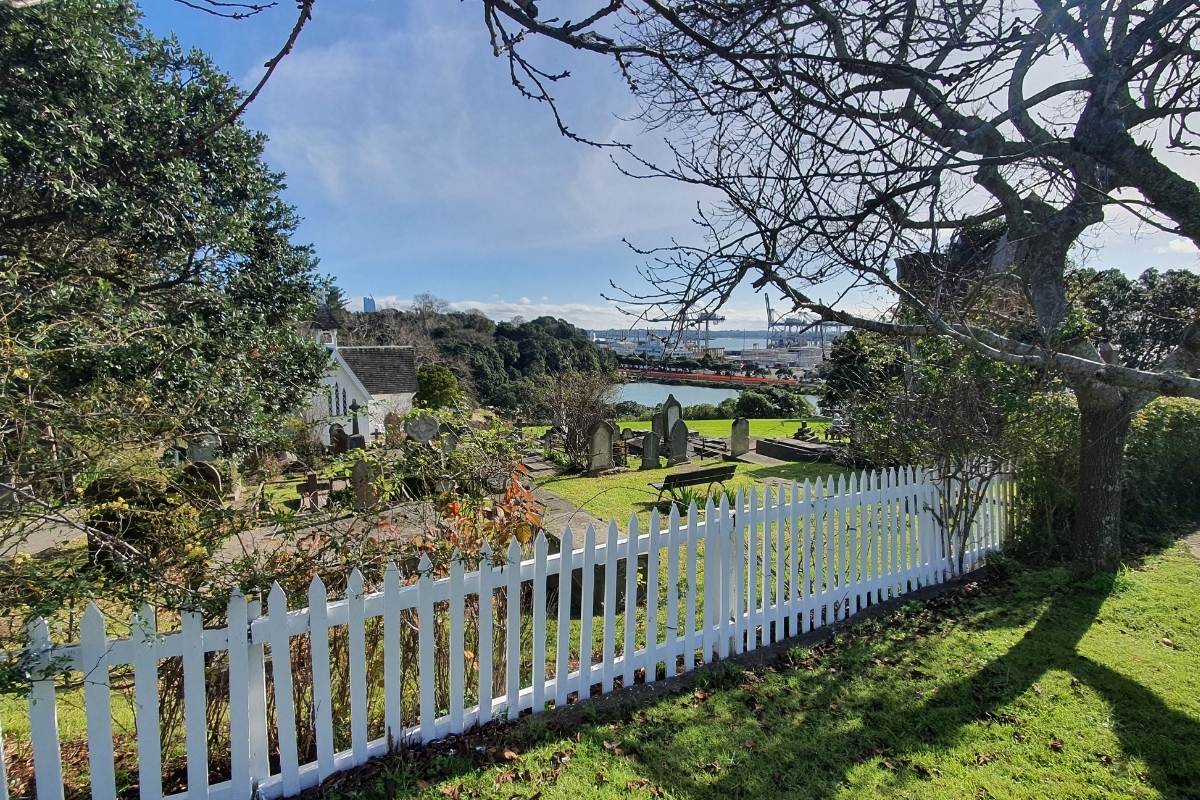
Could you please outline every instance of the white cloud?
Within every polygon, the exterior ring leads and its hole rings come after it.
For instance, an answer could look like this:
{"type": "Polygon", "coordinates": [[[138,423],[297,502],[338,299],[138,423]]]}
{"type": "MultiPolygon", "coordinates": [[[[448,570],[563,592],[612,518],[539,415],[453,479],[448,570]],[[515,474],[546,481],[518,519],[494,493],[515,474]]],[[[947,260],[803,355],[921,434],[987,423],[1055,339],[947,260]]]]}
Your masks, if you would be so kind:
{"type": "Polygon", "coordinates": [[[1166,254],[1177,254],[1196,255],[1200,254],[1194,243],[1187,239],[1177,237],[1172,239],[1164,245],[1159,246],[1155,248],[1155,253],[1166,254]]]}

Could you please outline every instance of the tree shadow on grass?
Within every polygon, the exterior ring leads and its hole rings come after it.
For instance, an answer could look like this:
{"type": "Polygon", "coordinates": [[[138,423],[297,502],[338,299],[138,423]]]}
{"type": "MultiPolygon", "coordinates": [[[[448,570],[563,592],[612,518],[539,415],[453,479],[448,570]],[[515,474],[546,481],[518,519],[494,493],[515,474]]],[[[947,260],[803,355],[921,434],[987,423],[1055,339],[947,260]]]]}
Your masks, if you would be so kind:
{"type": "MultiPolygon", "coordinates": [[[[1114,732],[1125,754],[1143,761],[1148,771],[1142,778],[1166,797],[1200,797],[1200,722],[1167,706],[1153,691],[1112,669],[1080,655],[1076,649],[1094,621],[1112,585],[1093,582],[1085,587],[1069,586],[1058,592],[1020,641],[976,671],[945,684],[925,698],[906,697],[885,679],[878,690],[855,696],[844,688],[851,676],[842,669],[855,663],[848,652],[796,709],[770,716],[778,697],[757,697],[754,685],[733,691],[736,700],[750,705],[755,717],[718,706],[706,726],[708,735],[679,735],[680,727],[664,726],[656,740],[639,746],[647,777],[685,798],[766,796],[825,797],[849,786],[852,770],[876,758],[881,766],[874,790],[884,795],[932,777],[930,753],[958,745],[968,725],[979,724],[1012,727],[1006,736],[1020,736],[1021,722],[1004,708],[1032,688],[1050,670],[1063,670],[1104,698],[1111,710],[1114,732]],[[695,769],[705,749],[724,749],[730,736],[752,748],[743,756],[695,769]],[[741,719],[743,730],[720,736],[723,721],[734,724],[741,719]]],[[[877,641],[863,643],[879,668],[920,670],[909,647],[880,648],[877,641]]],[[[976,628],[1003,627],[1021,623],[1010,613],[974,620],[976,628]]],[[[876,779],[860,772],[855,777],[856,787],[876,779]]],[[[1048,751],[1063,744],[1044,743],[1048,751]]]]}

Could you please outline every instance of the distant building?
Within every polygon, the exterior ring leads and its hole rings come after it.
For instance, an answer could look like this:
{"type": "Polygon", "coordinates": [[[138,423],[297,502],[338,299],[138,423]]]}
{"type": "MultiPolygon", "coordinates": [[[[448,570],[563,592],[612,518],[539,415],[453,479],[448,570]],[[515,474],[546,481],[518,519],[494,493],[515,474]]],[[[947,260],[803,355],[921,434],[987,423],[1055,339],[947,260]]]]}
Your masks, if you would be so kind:
{"type": "Polygon", "coordinates": [[[323,445],[331,445],[331,433],[338,429],[350,435],[355,427],[355,410],[351,407],[357,402],[358,431],[370,441],[372,434],[385,431],[385,418],[390,414],[404,414],[411,410],[417,388],[415,354],[411,346],[339,346],[337,339],[338,322],[325,309],[313,322],[311,328],[316,339],[325,345],[331,355],[328,369],[318,389],[310,399],[304,414],[315,426],[323,445]]]}
{"type": "Polygon", "coordinates": [[[375,299],[371,296],[367,296],[363,298],[363,312],[369,313],[377,311],[375,299]]]}

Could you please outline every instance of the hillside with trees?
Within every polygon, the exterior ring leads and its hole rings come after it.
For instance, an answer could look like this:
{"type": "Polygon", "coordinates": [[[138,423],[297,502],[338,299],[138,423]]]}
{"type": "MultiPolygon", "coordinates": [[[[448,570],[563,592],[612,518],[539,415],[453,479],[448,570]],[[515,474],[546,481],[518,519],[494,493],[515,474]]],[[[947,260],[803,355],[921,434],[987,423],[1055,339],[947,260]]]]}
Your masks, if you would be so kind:
{"type": "Polygon", "coordinates": [[[597,347],[585,331],[561,319],[546,316],[527,321],[495,322],[478,311],[452,311],[446,302],[423,294],[407,309],[385,309],[374,312],[342,312],[338,315],[343,343],[357,345],[413,345],[419,364],[441,363],[453,370],[469,393],[482,404],[513,413],[527,412],[536,393],[534,386],[540,377],[571,372],[609,371],[617,365],[612,354],[597,347]]]}

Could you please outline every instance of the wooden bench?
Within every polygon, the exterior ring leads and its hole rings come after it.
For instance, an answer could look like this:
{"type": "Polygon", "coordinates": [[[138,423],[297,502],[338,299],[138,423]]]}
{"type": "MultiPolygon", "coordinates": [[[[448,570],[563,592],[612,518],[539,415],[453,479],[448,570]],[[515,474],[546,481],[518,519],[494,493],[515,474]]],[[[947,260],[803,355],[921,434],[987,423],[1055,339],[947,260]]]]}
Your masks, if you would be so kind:
{"type": "Polygon", "coordinates": [[[736,464],[724,464],[715,466],[688,470],[669,474],[665,476],[662,482],[648,484],[659,491],[656,503],[661,501],[664,493],[669,493],[673,499],[680,499],[677,490],[685,487],[702,485],[710,488],[714,484],[724,487],[724,481],[732,478],[736,470],[736,464]]]}

